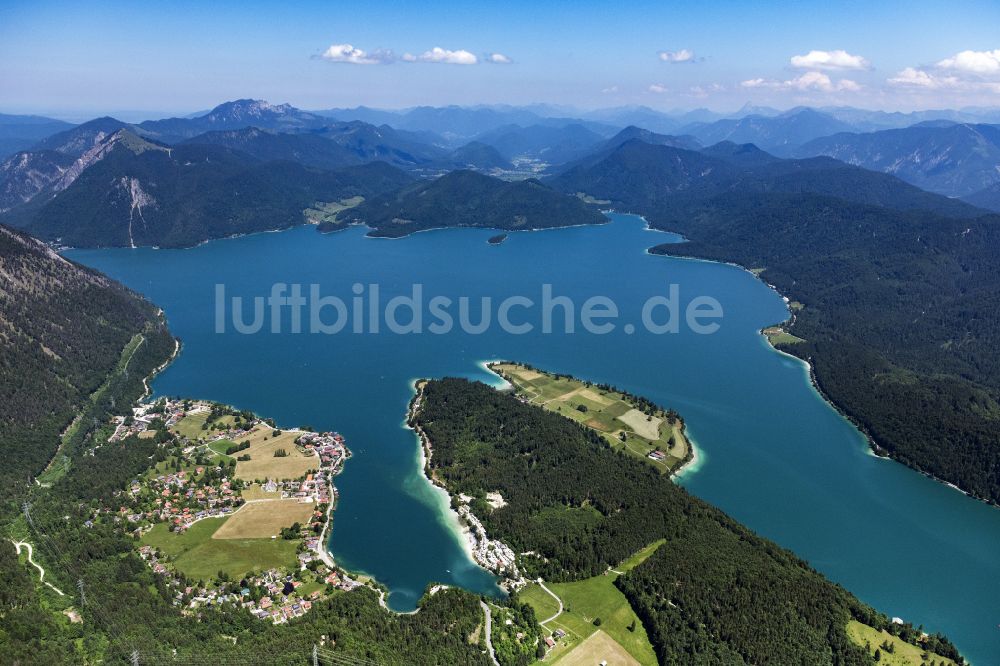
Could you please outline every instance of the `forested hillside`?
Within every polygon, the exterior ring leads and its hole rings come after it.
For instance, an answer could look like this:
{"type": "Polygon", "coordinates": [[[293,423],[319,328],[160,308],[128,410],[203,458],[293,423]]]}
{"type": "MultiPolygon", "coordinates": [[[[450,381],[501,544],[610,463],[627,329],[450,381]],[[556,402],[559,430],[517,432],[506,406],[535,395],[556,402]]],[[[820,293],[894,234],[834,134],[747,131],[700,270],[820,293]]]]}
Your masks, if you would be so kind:
{"type": "Polygon", "coordinates": [[[40,475],[64,440],[67,453],[82,443],[93,428],[92,420],[117,399],[123,404],[142,391],[141,378],[166,359],[173,350],[173,343],[155,307],[120,285],[95,272],[60,257],[37,240],[0,225],[0,429],[0,453],[5,461],[0,467],[0,498],[7,501],[23,492],[30,477],[40,475]],[[127,376],[113,372],[127,350],[127,376]],[[82,414],[73,428],[68,429],[78,414],[82,414]]]}
{"type": "Polygon", "coordinates": [[[879,448],[902,462],[953,483],[977,497],[1000,502],[1000,321],[997,317],[997,295],[1000,291],[1000,219],[958,201],[924,192],[893,177],[845,165],[823,158],[762,163],[752,158],[750,167],[664,146],[641,146],[635,141],[597,164],[558,176],[551,184],[564,191],[582,191],[644,215],[654,227],[683,233],[691,242],[654,248],[654,252],[703,257],[764,269],[760,277],[802,305],[789,329],[807,343],[786,346],[786,350],[812,362],[817,382],[831,400],[867,431],[879,448]]]}
{"type": "MultiPolygon", "coordinates": [[[[461,378],[427,382],[415,421],[429,437],[432,446],[431,471],[452,492],[483,498],[487,492],[500,492],[507,504],[492,511],[484,501],[471,504],[492,537],[501,539],[523,555],[518,562],[530,577],[540,575],[553,580],[574,580],[596,575],[659,537],[668,540],[655,554],[616,582],[642,620],[661,663],[728,664],[870,664],[866,650],[849,642],[845,627],[851,618],[906,635],[909,629],[893,624],[838,586],[827,581],[792,554],[759,537],[710,506],[686,493],[641,461],[614,451],[598,434],[562,416],[523,403],[511,395],[461,378]]],[[[943,655],[955,655],[953,647],[936,636],[930,644],[943,655]]]]}
{"type": "Polygon", "coordinates": [[[472,171],[454,171],[434,180],[417,182],[412,185],[369,200],[345,214],[346,220],[364,223],[374,228],[370,235],[396,237],[431,228],[462,226],[515,230],[549,228],[585,224],[601,224],[607,219],[575,197],[566,196],[535,180],[508,182],[472,171]]]}
{"type": "Polygon", "coordinates": [[[171,148],[144,140],[124,129],[105,139],[106,151],[63,190],[39,194],[29,204],[8,213],[8,221],[41,238],[76,247],[134,246],[185,247],[209,239],[282,228],[304,223],[303,211],[319,202],[333,202],[357,196],[367,197],[397,188],[411,181],[409,177],[383,162],[357,166],[334,171],[318,171],[290,161],[263,161],[226,147],[204,144],[186,144],[171,148]]]}
{"type": "Polygon", "coordinates": [[[784,349],[812,362],[819,386],[870,434],[877,445],[901,461],[952,482],[973,495],[993,501],[1000,499],[1000,319],[997,314],[1000,289],[1000,220],[991,216],[975,220],[956,220],[918,212],[903,213],[811,195],[740,195],[720,196],[688,208],[685,215],[673,213],[651,219],[684,233],[692,242],[682,245],[656,247],[654,252],[703,257],[766,268],[761,277],[803,305],[789,330],[807,341],[784,349]]]}

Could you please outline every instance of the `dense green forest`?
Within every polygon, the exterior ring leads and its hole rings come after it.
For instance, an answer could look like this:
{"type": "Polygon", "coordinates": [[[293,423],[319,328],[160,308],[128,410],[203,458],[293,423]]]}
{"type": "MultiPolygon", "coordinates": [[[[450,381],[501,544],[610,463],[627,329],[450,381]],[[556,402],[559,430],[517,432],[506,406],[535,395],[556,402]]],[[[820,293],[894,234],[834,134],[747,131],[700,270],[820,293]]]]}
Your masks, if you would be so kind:
{"type": "Polygon", "coordinates": [[[39,475],[57,452],[64,431],[62,455],[78,450],[106,409],[116,401],[124,405],[142,393],[141,379],[173,352],[173,343],[155,307],[125,288],[95,272],[61,258],[38,241],[0,225],[0,272],[3,296],[0,300],[0,337],[3,341],[3,352],[0,356],[0,439],[3,443],[4,464],[0,468],[0,500],[6,503],[19,494],[32,477],[39,475]],[[123,353],[137,335],[143,336],[129,350],[129,358],[122,360],[123,353]],[[113,372],[120,363],[126,372],[113,372]]]}
{"type": "Polygon", "coordinates": [[[665,224],[686,234],[691,243],[655,247],[654,252],[696,256],[767,268],[760,276],[789,297],[804,304],[788,329],[807,342],[785,346],[785,350],[812,362],[819,387],[872,437],[876,445],[902,462],[952,482],[971,494],[994,502],[1000,499],[1000,321],[997,308],[1000,291],[1000,220],[990,217],[959,221],[927,213],[893,211],[812,195],[732,195],[716,197],[688,208],[686,215],[667,214],[665,224]]]}
{"type": "Polygon", "coordinates": [[[601,162],[576,168],[551,181],[558,188],[610,199],[617,205],[644,214],[653,227],[683,233],[690,243],[656,246],[654,253],[702,257],[764,269],[760,277],[803,306],[788,329],[808,342],[786,346],[785,350],[811,362],[819,387],[870,435],[878,448],[904,463],[953,483],[973,496],[1000,502],[1000,323],[997,300],[1000,289],[1000,220],[961,202],[922,191],[888,175],[850,167],[821,157],[807,160],[765,160],[754,151],[734,146],[710,156],[674,148],[630,142],[601,162]]]}
{"type": "MultiPolygon", "coordinates": [[[[848,640],[845,626],[851,618],[912,637],[910,628],[899,627],[811,569],[792,554],[755,534],[670,482],[641,461],[614,451],[597,433],[559,415],[523,403],[511,395],[462,378],[427,382],[415,421],[429,437],[433,447],[431,470],[452,492],[479,497],[498,490],[508,504],[492,511],[482,502],[471,503],[489,533],[523,554],[518,563],[529,577],[541,576],[555,581],[593,577],[658,538],[668,540],[651,558],[616,582],[642,620],[661,663],[738,664],[778,664],[801,663],[869,664],[868,654],[848,640]]],[[[943,655],[958,657],[952,645],[936,636],[928,644],[943,655]]]]}
{"type": "Polygon", "coordinates": [[[332,202],[356,196],[367,197],[401,187],[412,179],[397,169],[381,162],[323,172],[292,161],[263,161],[220,145],[186,144],[167,149],[122,130],[106,140],[104,157],[86,168],[68,188],[54,194],[40,193],[31,202],[6,214],[6,222],[24,229],[38,237],[76,247],[136,246],[187,247],[209,239],[287,227],[305,223],[303,211],[319,202],[332,202]]]}
{"type": "Polygon", "coordinates": [[[419,182],[394,192],[373,198],[344,214],[345,220],[365,223],[374,228],[370,235],[396,237],[431,228],[461,226],[516,230],[547,228],[586,224],[599,224],[605,222],[605,218],[575,197],[566,196],[532,179],[514,182],[508,182],[472,171],[462,170],[452,172],[434,180],[419,182]]]}

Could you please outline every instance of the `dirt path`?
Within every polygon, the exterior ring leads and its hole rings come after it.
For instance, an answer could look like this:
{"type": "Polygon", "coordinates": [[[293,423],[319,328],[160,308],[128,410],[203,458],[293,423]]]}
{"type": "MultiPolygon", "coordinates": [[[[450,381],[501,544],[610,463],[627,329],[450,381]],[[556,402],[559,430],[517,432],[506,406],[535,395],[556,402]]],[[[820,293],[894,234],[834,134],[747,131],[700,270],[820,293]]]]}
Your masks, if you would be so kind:
{"type": "Polygon", "coordinates": [[[545,585],[542,579],[538,579],[538,583],[541,588],[542,589],[556,600],[558,604],[558,611],[552,616],[538,623],[543,625],[556,619],[560,615],[561,615],[564,609],[563,604],[560,598],[547,587],[545,585]]]}
{"type": "Polygon", "coordinates": [[[39,574],[39,580],[49,587],[61,596],[66,596],[63,592],[50,583],[44,582],[45,571],[43,567],[33,560],[33,548],[31,544],[26,542],[11,541],[15,546],[17,554],[20,555],[22,548],[26,549],[28,562],[38,570],[39,574]]]}

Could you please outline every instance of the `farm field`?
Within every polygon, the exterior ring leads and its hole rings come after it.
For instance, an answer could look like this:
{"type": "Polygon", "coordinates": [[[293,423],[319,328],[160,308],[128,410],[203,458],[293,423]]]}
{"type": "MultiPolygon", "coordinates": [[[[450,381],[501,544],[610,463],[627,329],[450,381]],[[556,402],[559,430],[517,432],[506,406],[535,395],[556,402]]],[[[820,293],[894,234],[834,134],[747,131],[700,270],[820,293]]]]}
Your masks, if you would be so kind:
{"type": "Polygon", "coordinates": [[[295,479],[305,476],[309,471],[317,469],[321,461],[314,455],[308,455],[298,450],[294,440],[301,434],[297,431],[283,431],[275,437],[273,428],[258,425],[246,435],[239,438],[240,442],[249,441],[250,448],[239,452],[240,456],[249,454],[251,459],[237,462],[235,477],[248,481],[271,479],[276,480],[295,479]],[[273,454],[281,448],[288,454],[283,457],[277,457],[273,454]]]}
{"type": "Polygon", "coordinates": [[[250,502],[243,505],[226,520],[225,524],[214,533],[213,539],[267,539],[280,534],[280,530],[297,522],[303,524],[307,522],[315,508],[313,502],[301,502],[296,499],[274,499],[250,502]]]}
{"type": "Polygon", "coordinates": [[[642,666],[640,662],[630,655],[620,644],[615,641],[604,631],[597,630],[558,661],[559,666],[589,666],[605,663],[609,666],[642,666]]]}
{"type": "Polygon", "coordinates": [[[192,525],[185,533],[179,535],[169,532],[166,523],[157,524],[141,538],[142,543],[157,548],[171,559],[171,564],[191,579],[207,581],[216,577],[221,570],[237,580],[251,571],[293,566],[295,562],[296,541],[280,539],[218,539],[212,537],[230,518],[206,518],[192,525]]]}
{"type": "Polygon", "coordinates": [[[647,403],[645,411],[629,396],[617,391],[607,389],[570,377],[558,376],[516,363],[492,363],[489,367],[513,385],[516,392],[534,404],[567,417],[601,433],[614,449],[624,451],[645,461],[665,473],[673,472],[689,457],[690,443],[685,435],[682,420],[670,423],[666,411],[657,408],[651,412],[647,403]],[[661,460],[649,458],[649,454],[657,450],[664,454],[661,460]]]}

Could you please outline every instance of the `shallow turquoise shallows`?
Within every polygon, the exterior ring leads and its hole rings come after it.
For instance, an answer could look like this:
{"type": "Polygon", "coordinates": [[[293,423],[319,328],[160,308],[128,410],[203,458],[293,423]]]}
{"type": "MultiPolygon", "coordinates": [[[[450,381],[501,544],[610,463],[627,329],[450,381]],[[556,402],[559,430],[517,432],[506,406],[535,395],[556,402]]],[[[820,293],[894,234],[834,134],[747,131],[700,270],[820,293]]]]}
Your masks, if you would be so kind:
{"type": "MultiPolygon", "coordinates": [[[[673,238],[647,229],[639,218],[613,214],[611,225],[514,234],[500,246],[488,246],[489,230],[435,230],[399,240],[369,239],[359,227],[323,237],[310,227],[213,242],[188,250],[119,249],[68,252],[69,256],[116,278],[160,304],[184,348],[179,358],[154,383],[156,393],[214,399],[274,417],[281,426],[309,425],[342,431],[355,455],[337,482],[341,495],[330,542],[331,552],[344,567],[371,574],[390,588],[389,604],[396,610],[411,610],[429,582],[446,582],[480,592],[497,592],[493,578],[468,558],[444,499],[421,475],[417,439],[403,424],[414,378],[452,375],[494,381],[478,364],[487,359],[517,359],[544,368],[617,385],[681,412],[700,451],[700,460],[681,480],[691,491],[799,555],[881,611],[948,634],[976,665],[1000,663],[1000,512],[895,463],[870,456],[863,437],[812,390],[804,364],[771,350],[757,330],[786,318],[782,298],[744,270],[732,266],[646,255],[646,248],[673,238]],[[237,334],[227,309],[226,333],[216,333],[216,285],[224,285],[226,297],[244,296],[245,321],[252,321],[250,298],[269,295],[274,283],[320,284],[321,295],[336,295],[351,306],[352,284],[379,284],[382,303],[421,284],[425,302],[435,296],[458,297],[472,297],[472,323],[479,322],[479,298],[522,295],[540,304],[543,284],[575,301],[578,310],[591,295],[611,296],[621,313],[616,330],[603,336],[578,331],[573,334],[507,334],[494,324],[485,333],[415,334],[371,333],[308,334],[287,332],[292,322],[285,311],[280,333],[237,334]],[[716,298],[725,312],[717,333],[699,336],[682,325],[679,333],[624,332],[625,323],[639,324],[642,305],[650,296],[669,294],[669,284],[676,284],[682,307],[700,295],[716,298]]],[[[509,312],[512,322],[541,321],[537,305],[534,314],[517,306],[509,312]]],[[[667,311],[658,307],[653,318],[662,322],[667,311]]]]}

